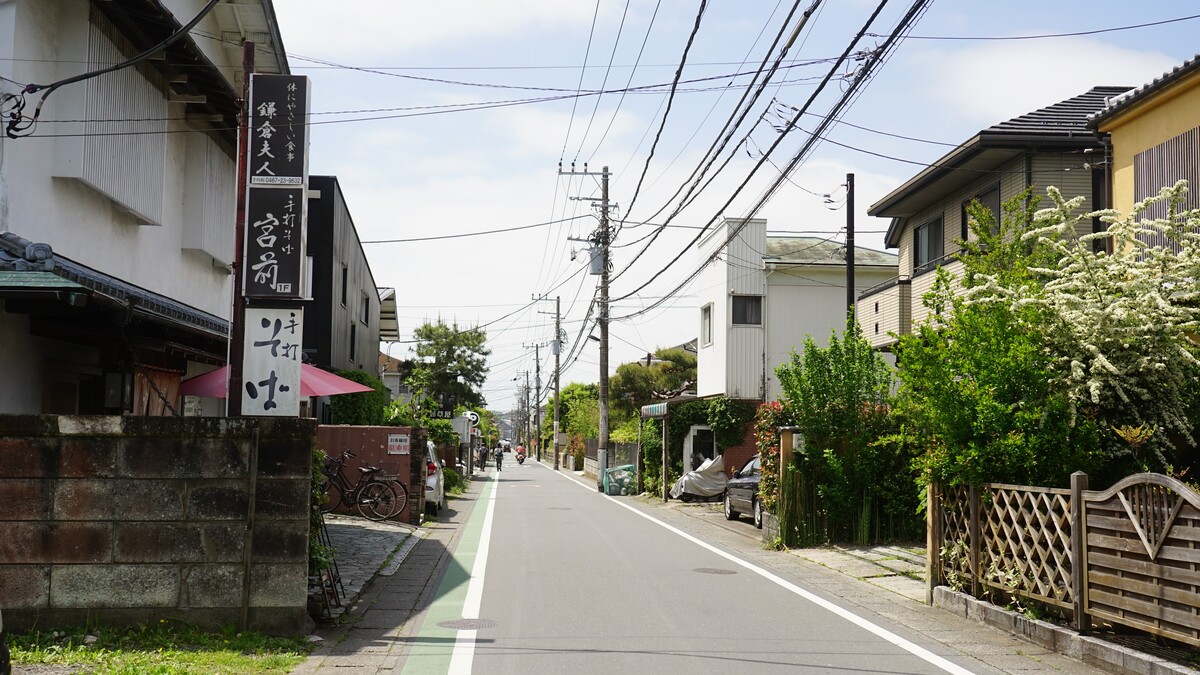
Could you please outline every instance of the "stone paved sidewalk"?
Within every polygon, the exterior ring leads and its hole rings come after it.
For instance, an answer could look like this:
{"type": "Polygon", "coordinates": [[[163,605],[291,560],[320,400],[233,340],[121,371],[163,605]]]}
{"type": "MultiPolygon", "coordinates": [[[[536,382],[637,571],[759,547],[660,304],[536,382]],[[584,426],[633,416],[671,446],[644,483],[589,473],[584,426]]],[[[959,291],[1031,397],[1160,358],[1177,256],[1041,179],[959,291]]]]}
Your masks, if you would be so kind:
{"type": "Polygon", "coordinates": [[[325,518],[344,590],[341,606],[331,608],[332,619],[338,619],[358,598],[366,584],[377,574],[384,575],[394,573],[407,553],[425,533],[423,529],[392,521],[373,521],[355,516],[328,513],[325,518]]]}

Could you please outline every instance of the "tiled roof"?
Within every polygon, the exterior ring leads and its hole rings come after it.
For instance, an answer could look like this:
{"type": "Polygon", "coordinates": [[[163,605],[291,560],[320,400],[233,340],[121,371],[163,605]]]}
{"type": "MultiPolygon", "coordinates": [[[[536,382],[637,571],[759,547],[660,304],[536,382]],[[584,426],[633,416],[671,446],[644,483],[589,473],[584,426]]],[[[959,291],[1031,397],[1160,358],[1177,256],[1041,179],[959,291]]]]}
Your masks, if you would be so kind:
{"type": "Polygon", "coordinates": [[[1124,95],[1109,102],[1107,106],[1092,114],[1089,118],[1089,123],[1094,126],[1115,115],[1190,74],[1200,70],[1200,54],[1190,59],[1150,82],[1134,89],[1130,90],[1124,95]]]}
{"type": "Polygon", "coordinates": [[[49,272],[116,301],[127,303],[149,313],[222,337],[228,336],[229,325],[226,320],[154,292],[147,290],[81,264],[53,252],[48,244],[31,242],[10,232],[0,234],[0,269],[16,273],[49,272]]]}
{"type": "Polygon", "coordinates": [[[980,137],[1025,136],[1034,135],[1048,137],[1072,137],[1079,136],[1094,137],[1094,131],[1089,125],[1089,116],[1104,108],[1109,99],[1129,91],[1131,87],[1121,86],[1096,86],[1084,93],[1046,107],[1019,116],[984,129],[980,133],[980,137]]]}
{"type": "MultiPolygon", "coordinates": [[[[774,262],[817,265],[845,266],[845,247],[843,243],[825,238],[813,237],[788,237],[768,235],[763,258],[765,262],[774,262]]],[[[898,264],[898,255],[887,252],[855,246],[855,266],[867,266],[871,265],[886,266],[898,264]]]]}

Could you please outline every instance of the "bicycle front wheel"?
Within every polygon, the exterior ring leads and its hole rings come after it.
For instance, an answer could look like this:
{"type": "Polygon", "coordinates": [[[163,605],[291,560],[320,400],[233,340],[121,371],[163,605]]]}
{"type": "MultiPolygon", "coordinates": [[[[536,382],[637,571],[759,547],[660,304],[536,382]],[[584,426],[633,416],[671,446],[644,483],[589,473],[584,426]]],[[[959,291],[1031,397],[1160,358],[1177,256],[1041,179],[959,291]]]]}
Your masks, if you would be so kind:
{"type": "Polygon", "coordinates": [[[385,519],[393,515],[393,511],[396,500],[396,493],[390,485],[378,482],[372,482],[364,486],[359,492],[357,498],[357,507],[360,514],[366,518],[377,521],[385,519]]]}

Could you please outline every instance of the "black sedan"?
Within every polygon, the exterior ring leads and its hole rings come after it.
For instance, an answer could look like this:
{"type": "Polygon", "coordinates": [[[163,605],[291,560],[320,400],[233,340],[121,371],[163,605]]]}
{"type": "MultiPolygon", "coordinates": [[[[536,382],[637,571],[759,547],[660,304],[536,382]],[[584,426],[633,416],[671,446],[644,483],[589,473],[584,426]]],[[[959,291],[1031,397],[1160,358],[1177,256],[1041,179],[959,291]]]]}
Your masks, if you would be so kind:
{"type": "Polygon", "coordinates": [[[756,455],[740,468],[728,482],[724,499],[724,512],[727,519],[735,521],[741,513],[752,513],[755,527],[762,528],[762,508],[758,497],[761,469],[761,457],[756,455]]]}

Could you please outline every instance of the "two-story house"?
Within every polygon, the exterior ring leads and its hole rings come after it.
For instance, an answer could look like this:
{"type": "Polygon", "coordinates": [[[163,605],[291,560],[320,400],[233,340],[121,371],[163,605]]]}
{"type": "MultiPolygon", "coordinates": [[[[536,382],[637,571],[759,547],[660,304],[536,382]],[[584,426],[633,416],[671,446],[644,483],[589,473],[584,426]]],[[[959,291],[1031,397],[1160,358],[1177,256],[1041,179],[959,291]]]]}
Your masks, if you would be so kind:
{"type": "MultiPolygon", "coordinates": [[[[1111,207],[1129,215],[1134,204],[1158,193],[1161,188],[1170,186],[1182,178],[1190,181],[1185,203],[1187,209],[1200,208],[1200,55],[1184,63],[1158,78],[1121,96],[1112,99],[1089,119],[1092,127],[1109,137],[1111,145],[1106,164],[1111,176],[1111,207]]],[[[1167,203],[1158,203],[1144,217],[1154,218],[1166,216],[1167,203]]]]}
{"type": "MultiPolygon", "coordinates": [[[[801,351],[807,337],[824,346],[832,331],[843,332],[847,321],[845,245],[826,238],[768,235],[766,219],[724,219],[707,234],[698,247],[700,263],[704,266],[695,283],[699,313],[699,335],[697,347],[697,397],[723,396],[759,402],[778,399],[783,394],[774,371],[789,361],[793,350],[801,351]]],[[[865,290],[897,275],[897,257],[890,253],[855,247],[855,290],[865,290]]],[[[753,452],[750,446],[726,452],[726,471],[737,469],[753,452]]],[[[695,448],[707,456],[712,451],[691,446],[693,436],[705,437],[704,428],[696,428],[689,434],[685,457],[695,448]]]]}
{"type": "MultiPolygon", "coordinates": [[[[1044,194],[1045,187],[1055,186],[1068,198],[1084,196],[1083,210],[1102,207],[1108,203],[1105,160],[1106,135],[1089,127],[1088,116],[1104,108],[1109,100],[1128,91],[1128,87],[1096,87],[1079,95],[984,129],[875,203],[867,212],[872,216],[891,218],[885,238],[886,247],[899,249],[899,275],[860,294],[858,318],[867,337],[877,349],[889,349],[896,341],[895,335],[906,334],[928,317],[921,299],[931,287],[939,266],[956,275],[962,266],[955,258],[959,241],[970,238],[965,208],[975,198],[999,216],[1001,204],[1033,186],[1035,196],[1044,194]]],[[[1096,220],[1080,225],[1098,230],[1102,224],[1096,220]]]]}
{"type": "Polygon", "coordinates": [[[236,152],[243,40],[255,42],[257,71],[286,74],[288,67],[270,0],[219,2],[186,34],[180,29],[207,8],[204,0],[95,2],[79,0],[7,0],[0,9],[0,91],[7,95],[5,115],[23,100],[25,118],[0,145],[0,366],[6,384],[0,388],[0,412],[168,414],[179,405],[179,380],[225,361],[234,246],[236,152]],[[51,85],[89,72],[96,76],[25,94],[22,84],[51,85]],[[173,35],[179,38],[138,61],[173,35]]]}

